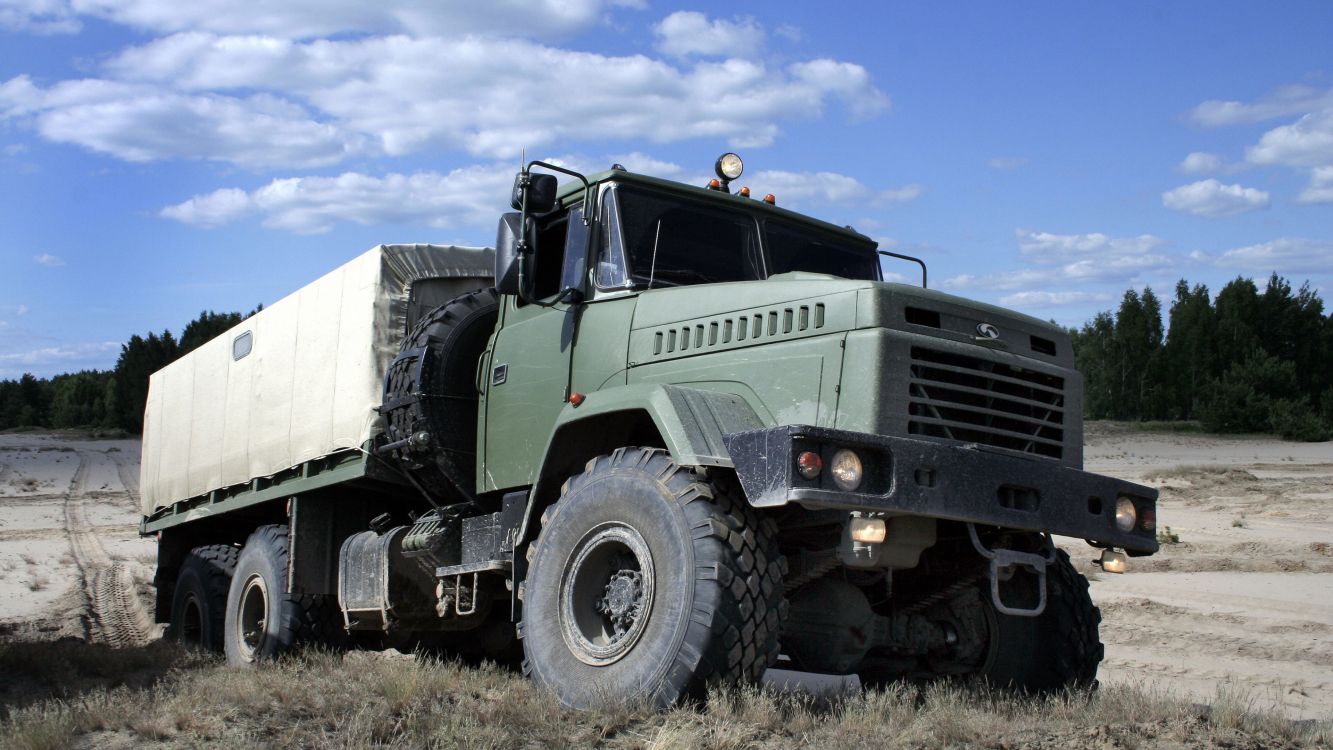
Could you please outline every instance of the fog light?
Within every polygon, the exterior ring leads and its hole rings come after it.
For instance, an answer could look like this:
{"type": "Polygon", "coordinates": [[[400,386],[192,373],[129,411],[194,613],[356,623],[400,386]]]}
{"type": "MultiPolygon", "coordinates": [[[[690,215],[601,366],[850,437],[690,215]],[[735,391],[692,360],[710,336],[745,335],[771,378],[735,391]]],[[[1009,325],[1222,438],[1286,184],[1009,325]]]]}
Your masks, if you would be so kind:
{"type": "Polygon", "coordinates": [[[1117,501],[1115,517],[1116,526],[1122,531],[1128,532],[1134,528],[1137,520],[1137,515],[1135,507],[1132,501],[1129,498],[1121,496],[1117,501]]]}
{"type": "Polygon", "coordinates": [[[1108,549],[1103,551],[1099,562],[1101,567],[1105,572],[1117,574],[1121,574],[1126,571],[1127,563],[1127,556],[1122,552],[1108,549]]]}
{"type": "Polygon", "coordinates": [[[863,474],[861,461],[853,451],[846,449],[840,449],[835,454],[832,461],[831,470],[835,483],[839,488],[845,491],[854,491],[860,486],[863,474]]]}
{"type": "Polygon", "coordinates": [[[850,536],[853,541],[863,543],[883,543],[886,538],[886,523],[883,519],[854,517],[850,521],[850,536]]]}
{"type": "Polygon", "coordinates": [[[823,467],[821,458],[818,453],[811,451],[804,451],[799,454],[797,460],[797,469],[800,476],[808,480],[812,480],[818,477],[823,467]]]}

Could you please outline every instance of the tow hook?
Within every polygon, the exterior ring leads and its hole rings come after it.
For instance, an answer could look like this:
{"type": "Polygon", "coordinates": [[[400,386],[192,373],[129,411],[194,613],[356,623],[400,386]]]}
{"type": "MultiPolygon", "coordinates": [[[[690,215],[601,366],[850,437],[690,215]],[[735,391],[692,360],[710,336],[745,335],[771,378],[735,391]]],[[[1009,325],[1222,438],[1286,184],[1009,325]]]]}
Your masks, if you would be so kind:
{"type": "Polygon", "coordinates": [[[968,523],[967,527],[970,540],[975,550],[989,561],[988,575],[992,600],[997,611],[1008,616],[1035,617],[1043,614],[1046,604],[1046,566],[1055,562],[1055,547],[1048,534],[1042,534],[1043,549],[1041,554],[1022,552],[1005,548],[990,549],[984,546],[977,533],[974,524],[968,523]],[[1036,576],[1037,594],[1037,605],[1031,608],[1013,607],[1005,604],[1001,597],[1000,588],[1001,581],[1010,581],[1021,568],[1027,570],[1036,576]]]}

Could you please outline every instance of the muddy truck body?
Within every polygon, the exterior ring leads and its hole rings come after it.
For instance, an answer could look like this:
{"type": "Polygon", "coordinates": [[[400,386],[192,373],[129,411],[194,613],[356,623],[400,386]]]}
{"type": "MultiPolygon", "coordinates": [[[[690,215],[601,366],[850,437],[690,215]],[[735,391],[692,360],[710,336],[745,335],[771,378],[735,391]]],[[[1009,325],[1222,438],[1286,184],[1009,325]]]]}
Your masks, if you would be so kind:
{"type": "Polygon", "coordinates": [[[665,705],[719,684],[758,679],[769,666],[860,677],[863,684],[960,674],[1036,691],[1090,685],[1102,656],[1097,611],[1081,577],[1050,535],[1081,538],[1116,559],[1155,552],[1155,490],[1082,470],[1081,385],[1066,332],[1040,320],[924,287],[883,281],[880,252],[868,237],[730,190],[740,162],[728,155],[707,189],[614,169],[557,186],[553,166],[535,162],[516,177],[512,213],[501,215],[496,250],[415,245],[380,246],[270,307],[153,376],[145,418],[142,533],[158,536],[157,616],[178,637],[224,651],[233,665],[258,662],[305,642],[430,649],[517,664],[571,706],[633,695],[665,705]]]}

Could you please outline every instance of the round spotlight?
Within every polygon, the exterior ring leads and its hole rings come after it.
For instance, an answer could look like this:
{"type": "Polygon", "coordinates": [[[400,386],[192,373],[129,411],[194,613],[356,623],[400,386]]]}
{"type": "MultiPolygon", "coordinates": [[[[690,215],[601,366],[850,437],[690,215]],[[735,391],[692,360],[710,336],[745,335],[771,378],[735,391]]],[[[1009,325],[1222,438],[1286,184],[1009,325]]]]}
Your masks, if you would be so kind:
{"type": "Polygon", "coordinates": [[[844,491],[854,491],[860,486],[863,476],[863,470],[861,461],[855,452],[847,449],[841,449],[835,453],[831,463],[830,470],[836,485],[844,491]]]}
{"type": "Polygon", "coordinates": [[[740,157],[734,153],[728,152],[719,157],[715,165],[715,172],[722,179],[728,181],[735,180],[741,176],[743,169],[743,163],[740,157]]]}
{"type": "Polygon", "coordinates": [[[1137,519],[1137,512],[1133,503],[1128,497],[1120,497],[1117,501],[1115,517],[1116,526],[1122,531],[1131,531],[1135,526],[1137,519]]]}

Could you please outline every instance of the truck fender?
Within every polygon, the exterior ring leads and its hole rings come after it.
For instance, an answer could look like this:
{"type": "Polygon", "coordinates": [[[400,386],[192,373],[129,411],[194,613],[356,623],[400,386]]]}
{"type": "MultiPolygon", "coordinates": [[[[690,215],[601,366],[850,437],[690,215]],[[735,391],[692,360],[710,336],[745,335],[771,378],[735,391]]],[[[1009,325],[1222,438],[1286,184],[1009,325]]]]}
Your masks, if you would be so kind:
{"type": "Polygon", "coordinates": [[[537,480],[531,490],[521,528],[515,540],[515,548],[536,536],[535,520],[543,508],[558,497],[560,485],[592,458],[630,444],[665,448],[678,465],[733,467],[733,463],[723,441],[724,434],[764,428],[764,422],[747,400],[736,394],[663,384],[640,384],[607,389],[588,394],[580,406],[566,405],[557,420],[549,438],[537,480]]]}

